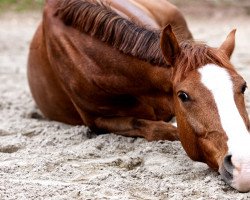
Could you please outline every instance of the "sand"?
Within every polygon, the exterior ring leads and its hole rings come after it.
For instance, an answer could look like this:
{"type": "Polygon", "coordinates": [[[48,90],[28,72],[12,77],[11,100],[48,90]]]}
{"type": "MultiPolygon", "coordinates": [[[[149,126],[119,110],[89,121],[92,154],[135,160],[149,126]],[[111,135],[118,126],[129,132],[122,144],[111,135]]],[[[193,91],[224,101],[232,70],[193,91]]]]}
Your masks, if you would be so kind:
{"type": "MultiPolygon", "coordinates": [[[[206,164],[194,162],[188,158],[179,142],[160,141],[156,142],[148,142],[141,138],[130,138],[109,134],[97,136],[89,133],[88,128],[84,126],[71,126],[45,119],[36,107],[28,88],[26,73],[26,63],[29,43],[41,17],[39,13],[27,13],[19,14],[7,13],[0,16],[0,153],[0,199],[115,199],[119,200],[126,199],[142,199],[146,200],[163,199],[174,199],[178,200],[185,199],[234,199],[250,199],[250,193],[243,194],[236,191],[222,181],[218,173],[209,169],[206,164]]],[[[186,13],[190,28],[196,39],[206,41],[213,46],[219,46],[231,29],[237,28],[237,46],[232,60],[239,71],[250,84],[250,37],[250,28],[249,23],[250,17],[240,14],[235,17],[221,13],[199,17],[186,13]]],[[[249,91],[247,92],[247,107],[250,111],[249,91]]]]}

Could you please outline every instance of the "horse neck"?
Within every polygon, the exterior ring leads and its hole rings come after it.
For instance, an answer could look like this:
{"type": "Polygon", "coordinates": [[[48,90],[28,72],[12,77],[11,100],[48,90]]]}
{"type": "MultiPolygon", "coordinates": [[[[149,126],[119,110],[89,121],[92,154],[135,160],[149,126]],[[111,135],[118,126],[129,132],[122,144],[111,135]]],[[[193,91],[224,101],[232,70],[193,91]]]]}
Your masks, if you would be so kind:
{"type": "Polygon", "coordinates": [[[137,58],[133,56],[127,55],[119,51],[113,47],[87,35],[86,34],[86,39],[91,41],[91,45],[85,51],[86,55],[89,59],[93,60],[96,65],[98,69],[103,75],[112,76],[116,76],[117,78],[127,80],[120,87],[121,89],[128,86],[126,84],[127,82],[129,86],[133,82],[139,88],[129,88],[130,91],[134,89],[136,93],[140,90],[139,92],[147,93],[149,91],[156,89],[157,91],[168,92],[172,89],[172,69],[165,66],[161,66],[153,65],[150,63],[137,58]]]}
{"type": "Polygon", "coordinates": [[[63,47],[63,52],[60,48],[54,52],[59,52],[65,55],[60,58],[71,58],[66,60],[70,62],[66,69],[68,74],[73,74],[83,80],[87,79],[94,82],[99,81],[98,84],[106,90],[112,93],[128,94],[132,93],[138,95],[148,94],[153,91],[164,92],[171,90],[172,86],[171,78],[172,74],[172,69],[165,66],[160,66],[150,63],[150,60],[155,60],[156,56],[158,56],[157,60],[163,62],[159,53],[152,50],[147,49],[146,56],[145,56],[144,52],[138,52],[144,55],[144,59],[138,56],[132,56],[130,50],[125,54],[120,50],[110,44],[110,43],[101,41],[100,39],[88,33],[85,33],[80,30],[65,25],[62,20],[57,17],[54,17],[54,11],[55,9],[53,3],[49,1],[46,5],[46,10],[43,24],[47,27],[45,33],[47,38],[49,38],[55,48],[63,47]]]}

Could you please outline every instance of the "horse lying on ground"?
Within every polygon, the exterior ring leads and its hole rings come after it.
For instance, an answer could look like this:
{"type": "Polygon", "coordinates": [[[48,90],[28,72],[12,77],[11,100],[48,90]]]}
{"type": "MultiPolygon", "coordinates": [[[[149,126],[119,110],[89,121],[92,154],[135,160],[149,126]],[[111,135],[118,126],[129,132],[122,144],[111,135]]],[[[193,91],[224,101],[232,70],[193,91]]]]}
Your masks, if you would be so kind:
{"type": "MultiPolygon", "coordinates": [[[[244,92],[247,84],[230,63],[230,57],[233,52],[235,43],[235,31],[233,30],[219,48],[212,48],[206,45],[187,41],[191,36],[184,19],[177,9],[168,3],[160,5],[155,3],[155,9],[166,6],[166,11],[170,6],[176,14],[167,18],[168,12],[156,12],[160,17],[148,14],[153,12],[146,9],[147,3],[142,4],[143,0],[122,1],[133,7],[118,7],[117,1],[109,1],[108,5],[101,1],[81,0],[48,0],[44,12],[43,20],[34,37],[30,50],[28,69],[29,84],[35,101],[45,116],[51,119],[71,124],[84,124],[95,130],[110,132],[126,136],[136,136],[143,137],[150,141],[155,140],[180,140],[186,152],[191,159],[207,163],[213,170],[218,170],[224,180],[239,191],[246,192],[250,190],[250,150],[249,121],[244,102],[244,92]],[[182,37],[177,38],[169,25],[159,31],[162,26],[169,22],[182,26],[182,37]],[[168,123],[175,115],[178,128],[168,123]],[[132,8],[138,10],[139,15],[134,16],[132,8]],[[129,18],[135,18],[134,22],[129,18]],[[177,21],[172,19],[176,16],[177,21]]],[[[154,2],[146,0],[144,2],[154,2]]]]}

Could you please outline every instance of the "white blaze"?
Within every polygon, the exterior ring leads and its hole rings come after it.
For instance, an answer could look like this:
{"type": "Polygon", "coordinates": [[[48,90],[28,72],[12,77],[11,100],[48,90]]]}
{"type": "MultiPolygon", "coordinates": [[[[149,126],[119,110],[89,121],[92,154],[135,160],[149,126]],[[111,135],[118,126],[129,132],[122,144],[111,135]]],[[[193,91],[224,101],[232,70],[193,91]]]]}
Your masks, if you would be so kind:
{"type": "Polygon", "coordinates": [[[221,124],[224,130],[228,137],[227,146],[228,144],[228,154],[232,154],[233,174],[233,179],[231,185],[233,187],[240,191],[246,192],[250,190],[250,136],[243,120],[236,105],[234,97],[233,84],[229,73],[227,70],[213,64],[208,64],[201,68],[199,71],[201,75],[201,81],[204,85],[212,94],[217,107],[218,112],[220,117],[221,124]]]}
{"type": "Polygon", "coordinates": [[[220,118],[221,124],[228,137],[228,143],[229,153],[235,156],[243,156],[247,154],[246,147],[250,153],[250,137],[245,124],[241,116],[234,100],[233,83],[231,79],[230,75],[226,69],[220,67],[213,64],[209,64],[199,69],[201,76],[201,80],[202,82],[212,94],[214,98],[220,118]]]}

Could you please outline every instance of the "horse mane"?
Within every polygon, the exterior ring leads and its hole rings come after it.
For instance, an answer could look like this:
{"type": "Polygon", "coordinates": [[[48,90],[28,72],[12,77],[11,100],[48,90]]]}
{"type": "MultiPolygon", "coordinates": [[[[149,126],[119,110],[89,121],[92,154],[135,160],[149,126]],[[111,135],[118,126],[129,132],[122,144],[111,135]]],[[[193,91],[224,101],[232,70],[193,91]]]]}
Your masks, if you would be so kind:
{"type": "MultiPolygon", "coordinates": [[[[161,30],[151,30],[139,25],[132,21],[122,17],[114,11],[107,5],[97,0],[59,0],[57,4],[57,9],[55,13],[64,23],[64,24],[95,37],[100,40],[116,48],[125,54],[133,56],[150,63],[154,65],[163,66],[167,66],[160,48],[160,38],[161,30]]],[[[221,52],[214,48],[209,47],[203,43],[199,43],[192,41],[182,41],[180,44],[181,51],[177,58],[173,72],[173,76],[177,76],[179,80],[186,77],[187,73],[209,63],[213,63],[222,66],[226,66],[230,67],[231,65],[228,58],[221,52]]]]}
{"type": "Polygon", "coordinates": [[[61,19],[66,25],[71,26],[78,30],[82,32],[87,33],[116,48],[125,54],[134,56],[141,60],[147,61],[154,65],[158,65],[161,66],[166,65],[160,48],[160,30],[149,30],[137,24],[122,17],[114,11],[107,5],[103,3],[92,0],[58,0],[57,10],[55,15],[60,17],[61,19]]]}

